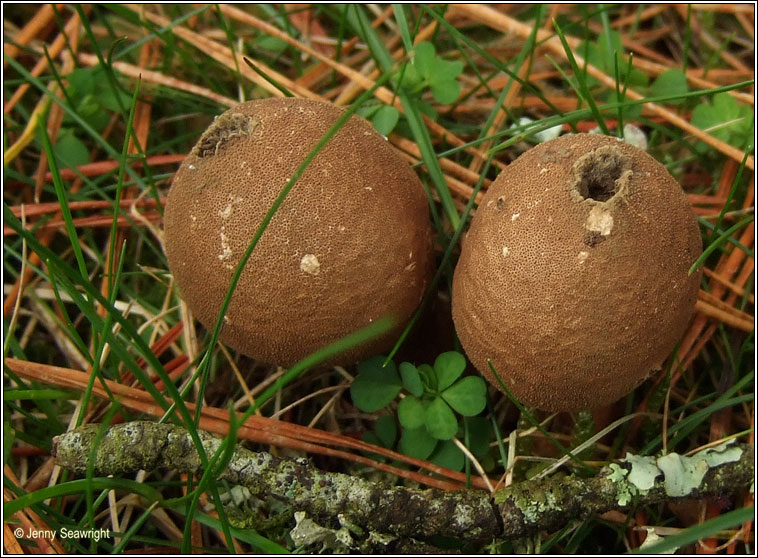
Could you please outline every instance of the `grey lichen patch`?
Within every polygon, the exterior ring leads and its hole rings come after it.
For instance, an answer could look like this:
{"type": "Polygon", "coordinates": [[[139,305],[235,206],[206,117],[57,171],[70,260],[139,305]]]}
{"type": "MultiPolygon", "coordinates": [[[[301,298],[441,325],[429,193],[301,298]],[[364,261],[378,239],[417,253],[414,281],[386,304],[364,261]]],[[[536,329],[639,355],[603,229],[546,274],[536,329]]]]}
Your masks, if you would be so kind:
{"type": "Polygon", "coordinates": [[[316,550],[320,553],[349,553],[355,549],[356,545],[352,538],[350,531],[344,526],[339,529],[331,529],[320,525],[307,516],[306,512],[295,512],[294,517],[297,525],[290,532],[290,536],[297,547],[304,549],[310,548],[316,550]]]}
{"type": "Polygon", "coordinates": [[[627,478],[629,471],[614,463],[609,465],[611,473],[605,478],[609,481],[615,483],[616,487],[616,499],[619,506],[625,506],[629,504],[637,493],[637,490],[635,486],[629,483],[627,478]]]}
{"type": "Polygon", "coordinates": [[[191,153],[201,158],[205,157],[218,155],[221,149],[231,140],[235,138],[251,135],[260,122],[254,118],[245,114],[228,112],[218,116],[203,134],[191,153]]]}
{"type": "Polygon", "coordinates": [[[628,476],[628,480],[640,491],[646,491],[652,489],[655,484],[655,481],[662,473],[656,465],[654,458],[647,456],[638,456],[627,453],[624,461],[631,465],[631,469],[628,476]]]}
{"type": "Polygon", "coordinates": [[[743,453],[742,448],[736,447],[729,447],[734,440],[730,442],[726,442],[715,447],[707,449],[697,453],[693,457],[705,459],[709,466],[710,467],[716,467],[723,464],[739,461],[743,453]]]}
{"type": "Polygon", "coordinates": [[[681,497],[686,496],[699,487],[709,467],[705,460],[683,457],[676,453],[670,453],[657,459],[656,463],[658,467],[664,474],[664,485],[666,494],[675,497],[681,497]]]}
{"type": "MultiPolygon", "coordinates": [[[[657,479],[663,475],[663,487],[667,496],[676,497],[685,497],[700,488],[709,469],[728,463],[739,461],[743,452],[741,448],[722,445],[704,450],[692,456],[682,456],[674,452],[665,455],[658,458],[647,456],[636,456],[628,453],[623,461],[629,465],[628,473],[625,478],[620,480],[627,481],[635,488],[630,492],[644,494],[655,487],[657,479]]],[[[627,470],[612,464],[614,472],[627,470]]],[[[625,493],[630,491],[620,486],[620,491],[625,493]]]]}

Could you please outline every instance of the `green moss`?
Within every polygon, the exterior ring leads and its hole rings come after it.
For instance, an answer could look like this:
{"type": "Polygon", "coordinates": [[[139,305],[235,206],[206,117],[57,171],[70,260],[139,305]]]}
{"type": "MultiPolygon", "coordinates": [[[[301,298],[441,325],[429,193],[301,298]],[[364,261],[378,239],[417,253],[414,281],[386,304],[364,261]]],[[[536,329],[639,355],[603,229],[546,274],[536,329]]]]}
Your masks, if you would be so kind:
{"type": "Polygon", "coordinates": [[[501,505],[507,501],[519,510],[527,522],[533,524],[538,523],[541,517],[546,513],[561,510],[564,497],[564,492],[567,488],[565,483],[571,483],[573,479],[561,476],[542,483],[519,483],[495,494],[494,499],[496,504],[501,505]]]}

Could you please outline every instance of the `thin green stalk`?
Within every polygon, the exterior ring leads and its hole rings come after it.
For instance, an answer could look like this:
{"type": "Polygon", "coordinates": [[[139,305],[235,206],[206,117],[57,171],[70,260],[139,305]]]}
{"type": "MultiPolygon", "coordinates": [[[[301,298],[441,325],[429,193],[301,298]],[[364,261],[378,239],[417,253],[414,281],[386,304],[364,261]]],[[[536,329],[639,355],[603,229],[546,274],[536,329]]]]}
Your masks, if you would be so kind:
{"type": "Polygon", "coordinates": [[[688,273],[691,275],[698,267],[702,265],[707,258],[726,241],[726,239],[739,230],[753,222],[755,217],[752,215],[738,222],[722,233],[705,248],[703,252],[692,265],[688,273]]]}
{"type": "Polygon", "coordinates": [[[80,274],[83,280],[88,280],[88,272],[72,215],[68,204],[68,200],[58,168],[56,156],[46,129],[45,119],[39,119],[39,128],[45,152],[47,156],[48,162],[65,227],[73,250],[80,274]]]}
{"type": "Polygon", "coordinates": [[[573,83],[569,80],[578,97],[587,103],[595,119],[604,135],[611,135],[607,127],[605,120],[601,114],[590,90],[586,82],[583,77],[583,73],[579,68],[570,46],[569,46],[564,34],[556,20],[553,20],[554,27],[564,49],[565,53],[576,79],[578,86],[574,87],[573,83]]]}
{"type": "Polygon", "coordinates": [[[709,240],[712,240],[715,233],[719,228],[740,184],[749,154],[752,150],[752,146],[745,150],[745,154],[737,171],[731,187],[726,200],[720,212],[717,220],[714,226],[713,232],[709,240]]]}
{"type": "MultiPolygon", "coordinates": [[[[3,517],[6,522],[16,513],[26,508],[53,498],[59,498],[74,494],[80,494],[87,490],[88,479],[79,479],[44,488],[25,494],[19,489],[20,496],[10,501],[5,502],[3,509],[3,517]]],[[[160,492],[148,484],[121,478],[92,478],[91,485],[94,489],[103,490],[127,490],[144,498],[148,501],[162,501],[162,496],[160,492]]],[[[8,477],[4,476],[4,486],[14,485],[8,477]]]]}
{"type": "MultiPolygon", "coordinates": [[[[722,235],[724,231],[721,229],[716,229],[715,225],[709,222],[708,220],[698,216],[697,220],[700,227],[712,232],[711,239],[717,234],[722,235]]],[[[727,236],[726,241],[744,252],[748,257],[753,258],[755,252],[731,236],[727,236]]]]}
{"type": "Polygon", "coordinates": [[[120,160],[119,171],[116,187],[116,192],[113,204],[113,219],[111,227],[108,252],[108,260],[111,266],[106,271],[108,277],[107,282],[107,292],[110,293],[114,290],[113,271],[115,252],[115,245],[118,235],[118,218],[121,211],[120,205],[126,171],[129,142],[130,135],[135,135],[133,127],[137,101],[141,80],[138,78],[132,97],[126,127],[126,131],[120,160]]]}
{"type": "MultiPolygon", "coordinates": [[[[99,380],[105,392],[111,401],[118,406],[117,400],[113,395],[104,378],[101,371],[101,366],[102,356],[106,345],[105,336],[99,335],[95,337],[95,349],[93,354],[92,363],[89,380],[82,396],[81,404],[84,409],[88,408],[94,385],[95,379],[99,380]]],[[[121,257],[116,273],[116,279],[118,280],[122,269],[125,250],[125,244],[122,246],[121,257]]],[[[103,330],[110,330],[112,325],[111,313],[107,313],[104,320],[103,330]]],[[[114,288],[109,294],[109,304],[114,305],[117,298],[118,288],[114,288]]],[[[76,427],[80,426],[85,418],[84,413],[77,414],[76,427]]]]}
{"type": "MultiPolygon", "coordinates": [[[[42,81],[32,75],[20,64],[14,59],[4,55],[4,60],[25,78],[25,80],[36,88],[44,95],[60,106],[68,116],[69,116],[75,121],[76,125],[86,132],[112,159],[118,160],[120,155],[96,130],[70,107],[66,102],[50,91],[42,81]]],[[[142,190],[147,189],[140,175],[132,168],[129,165],[126,169],[130,176],[142,190]]]]}
{"type": "Polygon", "coordinates": [[[411,37],[409,28],[403,4],[392,4],[393,14],[397,23],[406,53],[410,54],[413,49],[413,40],[411,37]]]}
{"type": "MultiPolygon", "coordinates": [[[[51,272],[47,276],[49,282],[55,298],[63,318],[62,322],[57,314],[51,312],[55,321],[61,324],[63,328],[67,333],[69,338],[76,346],[80,353],[91,365],[93,358],[85,342],[84,342],[72,321],[60,294],[60,290],[48,261],[44,260],[46,265],[51,272]]],[[[39,277],[45,277],[45,274],[39,273],[39,277]]]]}
{"type": "Polygon", "coordinates": [[[144,524],[151,516],[153,512],[158,506],[159,502],[155,501],[146,508],[135,521],[133,521],[126,532],[121,535],[120,539],[112,551],[112,555],[119,555],[123,553],[126,546],[144,524]]]}
{"type": "MultiPolygon", "coordinates": [[[[457,229],[460,219],[451,194],[444,177],[427,128],[422,115],[413,99],[406,93],[401,90],[396,93],[403,106],[405,116],[415,141],[418,146],[430,177],[440,198],[440,202],[452,227],[457,229]]],[[[369,23],[362,6],[353,4],[348,7],[348,20],[354,28],[367,43],[375,60],[386,76],[391,76],[394,72],[394,60],[379,36],[369,23]]]]}
{"type": "Polygon", "coordinates": [[[453,37],[467,46],[495,67],[519,83],[524,90],[534,95],[547,105],[550,111],[559,116],[563,112],[549,100],[540,89],[536,88],[528,81],[521,78],[500,60],[493,56],[475,41],[466,36],[453,26],[442,16],[438,14],[426,4],[422,4],[421,7],[425,13],[432,17],[453,37]]]}
{"type": "Polygon", "coordinates": [[[254,71],[272,85],[285,95],[285,97],[294,97],[295,95],[290,91],[286,87],[270,76],[256,65],[247,57],[243,57],[244,62],[254,71]]]}
{"type": "MultiPolygon", "coordinates": [[[[216,480],[229,463],[234,453],[239,423],[236,419],[236,414],[231,406],[229,414],[229,431],[225,438],[226,447],[221,449],[211,456],[210,460],[193,492],[188,509],[195,511],[198,507],[200,498],[208,488],[216,492],[215,501],[221,506],[221,500],[217,493],[216,480]]],[[[190,554],[191,550],[193,521],[191,512],[185,524],[184,534],[181,549],[183,554],[190,554]]],[[[226,512],[217,508],[221,522],[221,528],[230,552],[234,552],[233,540],[229,524],[226,520],[226,512]]]]}
{"type": "Polygon", "coordinates": [[[692,34],[691,23],[691,5],[687,3],[687,8],[685,25],[684,42],[682,57],[682,72],[686,74],[690,55],[691,41],[692,34]]]}
{"type": "Polygon", "coordinates": [[[436,291],[436,287],[446,270],[454,249],[456,246],[465,226],[468,217],[474,205],[478,193],[481,189],[488,171],[491,164],[491,158],[489,158],[485,164],[484,168],[468,202],[456,229],[446,248],[439,266],[436,271],[418,307],[401,334],[384,362],[385,367],[395,355],[420,318],[429,301],[436,291]]]}
{"type": "Polygon", "coordinates": [[[682,547],[710,537],[715,533],[754,520],[754,505],[742,508],[733,510],[686,529],[676,534],[667,536],[661,540],[649,545],[632,550],[630,554],[667,554],[678,550],[682,547]]]}
{"type": "Polygon", "coordinates": [[[517,399],[509,390],[494,367],[491,360],[487,359],[488,366],[497,380],[500,387],[523,415],[554,445],[559,449],[563,455],[568,457],[583,469],[589,472],[595,473],[596,471],[574,455],[569,449],[565,447],[547,431],[517,399]]]}

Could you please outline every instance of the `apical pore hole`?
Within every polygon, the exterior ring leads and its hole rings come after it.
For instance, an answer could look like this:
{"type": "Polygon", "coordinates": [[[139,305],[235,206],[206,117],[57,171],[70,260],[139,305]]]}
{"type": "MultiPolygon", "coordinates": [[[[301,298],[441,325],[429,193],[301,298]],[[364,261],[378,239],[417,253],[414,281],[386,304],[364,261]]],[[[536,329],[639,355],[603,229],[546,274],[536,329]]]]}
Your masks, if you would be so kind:
{"type": "Polygon", "coordinates": [[[602,147],[578,159],[573,166],[575,181],[574,186],[583,199],[590,199],[600,202],[605,202],[617,194],[631,175],[629,160],[620,154],[614,147],[602,147]]]}

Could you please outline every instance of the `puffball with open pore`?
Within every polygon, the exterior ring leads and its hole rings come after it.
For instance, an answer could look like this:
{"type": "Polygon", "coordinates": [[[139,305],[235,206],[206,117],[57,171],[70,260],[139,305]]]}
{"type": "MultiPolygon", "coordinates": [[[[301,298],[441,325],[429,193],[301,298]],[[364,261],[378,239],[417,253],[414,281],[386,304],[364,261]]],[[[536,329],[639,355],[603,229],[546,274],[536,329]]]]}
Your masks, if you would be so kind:
{"type": "Polygon", "coordinates": [[[652,156],[614,137],[581,134],[565,136],[540,144],[519,157],[497,177],[480,203],[462,247],[453,282],[453,315],[457,333],[470,360],[489,381],[502,390],[488,363],[488,359],[509,391],[524,404],[548,411],[571,411],[609,405],[631,391],[671,354],[693,315],[701,272],[687,273],[701,252],[702,245],[696,218],[680,186],[652,156]]]}
{"type": "MultiPolygon", "coordinates": [[[[429,280],[432,259],[427,197],[418,177],[392,146],[363,119],[353,116],[344,124],[306,168],[270,222],[242,273],[222,325],[221,340],[236,350],[262,361],[286,366],[388,315],[395,325],[391,331],[332,359],[331,364],[347,364],[389,348],[419,303],[429,280]]],[[[197,318],[209,329],[214,326],[234,271],[269,209],[303,161],[342,114],[342,109],[327,103],[295,98],[273,98],[243,103],[220,115],[208,128],[176,173],[168,197],[165,215],[165,246],[168,262],[182,296],[197,318]]]]}

